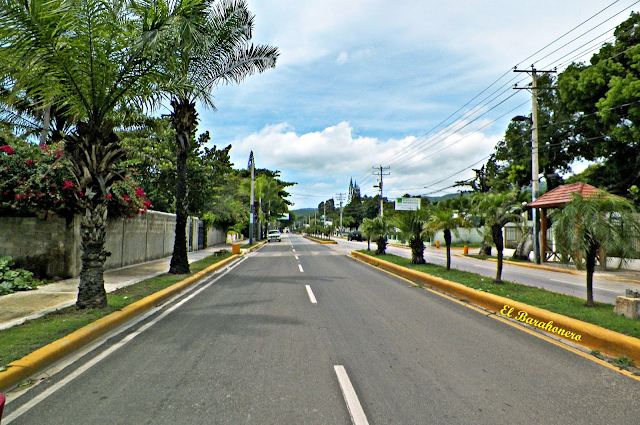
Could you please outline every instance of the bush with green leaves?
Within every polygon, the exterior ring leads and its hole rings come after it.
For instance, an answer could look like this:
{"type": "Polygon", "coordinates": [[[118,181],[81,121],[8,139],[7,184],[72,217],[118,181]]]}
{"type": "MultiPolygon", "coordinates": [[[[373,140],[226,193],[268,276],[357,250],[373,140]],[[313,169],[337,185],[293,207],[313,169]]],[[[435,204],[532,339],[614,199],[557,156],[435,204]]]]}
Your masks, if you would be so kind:
{"type": "Polygon", "coordinates": [[[11,269],[15,265],[11,256],[0,256],[0,295],[4,295],[19,291],[23,291],[35,289],[37,286],[38,282],[33,279],[33,273],[20,269],[11,269]]]}

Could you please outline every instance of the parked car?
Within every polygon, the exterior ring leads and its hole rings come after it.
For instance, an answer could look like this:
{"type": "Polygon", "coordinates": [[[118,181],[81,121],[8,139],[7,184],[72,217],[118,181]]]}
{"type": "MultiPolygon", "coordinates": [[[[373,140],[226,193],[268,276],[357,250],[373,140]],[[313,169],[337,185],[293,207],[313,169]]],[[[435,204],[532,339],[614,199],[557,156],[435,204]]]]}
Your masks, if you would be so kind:
{"type": "Polygon", "coordinates": [[[268,233],[267,238],[268,242],[276,241],[281,242],[281,233],[280,231],[276,229],[277,230],[269,230],[268,233]]]}
{"type": "Polygon", "coordinates": [[[350,241],[355,240],[359,241],[363,241],[367,239],[362,235],[363,234],[359,231],[352,231],[347,235],[347,239],[350,241]]]}

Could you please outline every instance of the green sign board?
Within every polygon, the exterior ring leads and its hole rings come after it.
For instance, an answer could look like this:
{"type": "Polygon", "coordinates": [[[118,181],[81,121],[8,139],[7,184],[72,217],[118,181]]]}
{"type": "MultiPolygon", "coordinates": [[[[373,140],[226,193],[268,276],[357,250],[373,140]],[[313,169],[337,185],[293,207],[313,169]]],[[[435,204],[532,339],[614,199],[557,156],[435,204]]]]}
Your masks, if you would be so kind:
{"type": "Polygon", "coordinates": [[[420,209],[421,202],[421,198],[396,198],[395,203],[395,210],[415,211],[420,209]]]}

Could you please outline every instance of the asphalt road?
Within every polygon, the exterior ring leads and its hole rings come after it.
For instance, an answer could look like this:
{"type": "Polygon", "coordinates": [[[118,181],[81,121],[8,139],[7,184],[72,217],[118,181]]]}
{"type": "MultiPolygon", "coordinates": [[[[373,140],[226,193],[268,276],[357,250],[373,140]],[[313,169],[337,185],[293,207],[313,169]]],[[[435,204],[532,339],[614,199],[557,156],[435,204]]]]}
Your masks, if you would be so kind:
{"type": "MultiPolygon", "coordinates": [[[[586,299],[586,276],[550,271],[513,265],[504,263],[503,268],[502,279],[508,281],[541,288],[586,299]]],[[[598,277],[594,281],[594,300],[601,302],[615,305],[616,297],[625,294],[626,288],[638,290],[638,286],[631,283],[605,279],[598,277]]],[[[476,259],[453,256],[461,251],[452,251],[452,268],[475,273],[494,279],[496,274],[496,262],[490,261],[481,261],[476,259]]],[[[426,249],[425,258],[428,262],[442,266],[446,265],[445,249],[426,249]]],[[[340,250],[348,251],[358,249],[366,249],[366,242],[347,241],[339,240],[340,250]]],[[[410,258],[410,249],[389,246],[387,250],[388,253],[410,258]]],[[[375,249],[373,242],[370,249],[375,249]]]]}
{"type": "Polygon", "coordinates": [[[578,424],[595,423],[637,424],[640,413],[640,382],[490,316],[350,259],[344,253],[346,245],[334,246],[319,245],[292,235],[279,243],[269,243],[163,317],[138,325],[35,388],[7,406],[5,418],[25,403],[32,403],[12,424],[349,424],[360,412],[370,424],[490,424],[503,423],[578,424]],[[96,363],[81,374],[83,363],[92,360],[96,363]],[[350,394],[345,376],[354,391],[348,403],[343,393],[350,394]],[[123,337],[129,339],[118,350],[123,337]]]}

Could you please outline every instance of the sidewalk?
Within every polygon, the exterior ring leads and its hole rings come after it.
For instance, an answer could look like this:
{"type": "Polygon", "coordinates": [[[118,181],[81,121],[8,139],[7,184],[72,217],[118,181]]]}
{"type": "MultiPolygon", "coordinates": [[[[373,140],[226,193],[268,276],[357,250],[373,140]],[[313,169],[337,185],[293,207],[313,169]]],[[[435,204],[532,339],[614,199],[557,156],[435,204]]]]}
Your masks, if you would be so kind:
{"type": "MultiPolygon", "coordinates": [[[[75,304],[77,297],[79,278],[73,278],[40,286],[35,290],[18,292],[6,295],[0,297],[0,330],[12,327],[46,314],[75,304]]],[[[109,270],[104,273],[105,288],[108,293],[125,286],[131,285],[146,279],[166,273],[169,269],[171,256],[161,259],[117,269],[109,270]]],[[[188,252],[189,263],[205,258],[217,251],[226,249],[231,252],[232,244],[220,244],[197,251],[188,252]]],[[[237,243],[243,244],[247,241],[238,241],[237,243]]]]}
{"type": "MultiPolygon", "coordinates": [[[[543,262],[539,265],[532,262],[511,261],[514,249],[506,249],[502,252],[504,257],[503,262],[510,265],[571,274],[578,275],[587,277],[585,270],[577,270],[574,265],[567,264],[563,264],[557,261],[553,261],[543,262]]],[[[638,284],[640,284],[640,271],[621,268],[621,269],[596,270],[594,274],[594,278],[638,284]]],[[[442,253],[446,252],[446,248],[441,246],[440,248],[432,247],[426,249],[442,253]]],[[[452,248],[452,255],[462,255],[462,248],[452,248]]],[[[477,255],[479,252],[479,248],[469,248],[469,254],[477,255]]],[[[491,252],[495,256],[495,247],[491,252]]],[[[494,258],[489,261],[496,261],[494,258]]]]}

